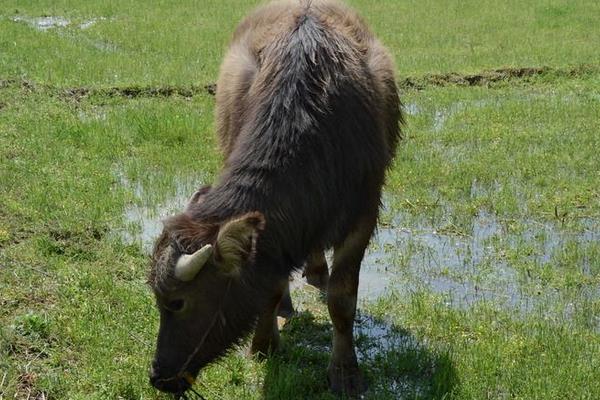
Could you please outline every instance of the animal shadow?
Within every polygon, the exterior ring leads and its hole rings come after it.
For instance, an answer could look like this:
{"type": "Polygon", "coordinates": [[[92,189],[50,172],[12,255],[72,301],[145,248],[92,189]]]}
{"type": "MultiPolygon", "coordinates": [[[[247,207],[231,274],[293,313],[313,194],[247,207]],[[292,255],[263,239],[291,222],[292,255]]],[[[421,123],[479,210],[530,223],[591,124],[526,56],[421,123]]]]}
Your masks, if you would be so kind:
{"type": "MultiPolygon", "coordinates": [[[[434,399],[443,398],[452,392],[459,383],[453,364],[448,354],[433,350],[417,339],[408,331],[368,314],[358,312],[354,332],[358,358],[360,367],[369,385],[369,389],[362,395],[360,399],[434,399]]],[[[333,399],[337,398],[328,389],[326,374],[331,348],[332,327],[329,321],[321,322],[310,311],[303,311],[294,316],[285,326],[281,332],[281,344],[279,350],[267,362],[266,374],[263,389],[263,399],[333,399]]]]}

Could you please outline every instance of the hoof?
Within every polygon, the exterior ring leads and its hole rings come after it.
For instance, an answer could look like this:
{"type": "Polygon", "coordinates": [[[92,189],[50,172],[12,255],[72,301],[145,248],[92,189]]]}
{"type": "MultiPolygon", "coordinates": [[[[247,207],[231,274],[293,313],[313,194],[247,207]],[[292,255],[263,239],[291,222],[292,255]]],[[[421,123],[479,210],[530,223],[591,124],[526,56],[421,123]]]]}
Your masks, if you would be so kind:
{"type": "Polygon", "coordinates": [[[279,346],[279,339],[278,335],[268,340],[262,341],[256,338],[253,341],[250,348],[250,355],[255,358],[259,360],[264,360],[268,358],[272,354],[276,352],[279,346]]]}
{"type": "Polygon", "coordinates": [[[329,387],[332,392],[338,395],[346,396],[352,398],[357,398],[367,390],[368,386],[360,371],[357,366],[348,367],[331,365],[328,369],[328,377],[329,387]]]}
{"type": "Polygon", "coordinates": [[[288,291],[282,298],[279,305],[278,310],[277,316],[282,317],[287,319],[291,318],[294,314],[295,312],[291,298],[291,297],[288,291]]]}

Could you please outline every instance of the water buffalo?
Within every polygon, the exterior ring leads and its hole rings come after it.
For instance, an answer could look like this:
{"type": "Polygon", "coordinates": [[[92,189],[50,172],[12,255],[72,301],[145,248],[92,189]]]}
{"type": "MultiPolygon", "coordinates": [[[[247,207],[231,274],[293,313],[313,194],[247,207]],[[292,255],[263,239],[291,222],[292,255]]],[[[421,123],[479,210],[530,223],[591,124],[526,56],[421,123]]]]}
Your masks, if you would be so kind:
{"type": "Polygon", "coordinates": [[[402,117],[391,57],[357,14],[340,3],[328,0],[274,2],[259,9],[239,24],[221,68],[217,89],[216,123],[226,163],[215,184],[196,193],[184,212],[166,220],[163,232],[156,242],[149,279],[161,317],[155,356],[150,372],[151,383],[159,390],[183,394],[203,367],[223,355],[253,331],[252,351],[267,354],[277,347],[279,335],[275,318],[291,272],[305,263],[308,279],[327,287],[327,303],[333,326],[333,348],[327,375],[331,391],[353,395],[366,389],[358,367],[353,341],[353,330],[360,265],[378,218],[382,185],[399,139],[402,117]],[[335,249],[330,274],[322,250],[335,249]]]}

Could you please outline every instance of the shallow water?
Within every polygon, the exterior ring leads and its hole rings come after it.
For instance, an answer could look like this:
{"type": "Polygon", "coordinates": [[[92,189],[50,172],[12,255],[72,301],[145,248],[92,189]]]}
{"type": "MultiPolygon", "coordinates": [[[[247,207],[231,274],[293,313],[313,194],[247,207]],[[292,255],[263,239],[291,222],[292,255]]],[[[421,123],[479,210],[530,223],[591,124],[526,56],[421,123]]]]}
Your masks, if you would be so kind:
{"type": "MultiPolygon", "coordinates": [[[[428,352],[426,343],[418,340],[406,330],[400,329],[388,322],[363,313],[359,311],[355,319],[354,336],[356,344],[357,358],[361,364],[371,364],[375,369],[382,365],[382,358],[412,354],[422,362],[429,364],[425,369],[432,370],[438,367],[433,360],[425,356],[428,352]]],[[[431,381],[423,377],[404,375],[398,375],[379,383],[379,390],[393,395],[398,399],[407,399],[424,396],[430,391],[431,381]]]]}
{"type": "Polygon", "coordinates": [[[36,29],[41,31],[45,31],[54,28],[60,28],[67,27],[71,22],[70,20],[64,17],[58,16],[31,17],[31,16],[16,16],[12,17],[12,21],[17,22],[25,23],[30,26],[36,29]]]}
{"type": "MultiPolygon", "coordinates": [[[[591,219],[583,221],[584,231],[575,233],[562,230],[554,223],[529,220],[519,221],[518,232],[509,231],[507,221],[501,221],[494,215],[482,211],[473,217],[466,230],[456,228],[446,220],[433,221],[423,218],[419,219],[407,214],[396,214],[389,225],[380,226],[367,251],[362,264],[358,297],[361,302],[374,301],[393,291],[402,296],[422,290],[431,291],[442,296],[447,306],[465,308],[482,301],[491,302],[500,306],[527,312],[534,310],[538,306],[561,301],[561,293],[547,286],[534,287],[523,285],[524,275],[502,254],[509,249],[519,249],[520,245],[527,244],[529,252],[521,258],[540,268],[551,263],[567,242],[592,243],[600,240],[598,221],[591,219]]],[[[154,241],[162,230],[162,219],[183,210],[192,193],[200,186],[199,182],[189,179],[179,181],[170,196],[154,205],[145,200],[148,196],[144,187],[120,177],[122,184],[130,188],[137,200],[126,206],[124,213],[125,228],[119,233],[125,242],[137,245],[146,253],[150,252],[154,241]]],[[[292,276],[292,290],[302,289],[307,284],[299,272],[292,276]]],[[[586,296],[593,298],[599,297],[600,290],[586,290],[586,296]]],[[[581,267],[584,272],[591,268],[585,264],[595,260],[587,260],[581,267]]],[[[330,251],[327,258],[331,266],[332,255],[330,251]]]]}
{"type": "Polygon", "coordinates": [[[173,193],[163,201],[159,201],[157,205],[149,205],[144,201],[148,196],[144,187],[140,184],[133,184],[120,173],[119,178],[122,184],[132,190],[137,201],[127,204],[124,210],[124,216],[125,227],[118,232],[124,242],[130,244],[139,246],[144,253],[148,254],[151,252],[154,242],[158,237],[162,231],[163,225],[162,221],[166,218],[174,215],[182,211],[188,202],[193,193],[202,185],[196,181],[191,179],[178,181],[173,193]]]}
{"type": "MultiPolygon", "coordinates": [[[[514,233],[508,223],[485,211],[479,211],[465,228],[458,229],[442,217],[436,219],[419,218],[409,214],[399,213],[394,215],[389,224],[380,226],[365,255],[361,269],[359,291],[359,310],[356,320],[357,355],[362,363],[380,364],[380,358],[395,354],[427,352],[426,344],[420,343],[411,335],[386,322],[360,312],[360,306],[392,294],[402,296],[421,291],[432,292],[440,296],[448,307],[464,309],[482,302],[520,313],[541,312],[544,317],[568,325],[587,303],[600,299],[600,288],[584,287],[574,296],[568,297],[549,286],[525,284],[523,274],[502,253],[507,249],[514,248],[525,242],[533,250],[525,256],[537,266],[552,265],[554,255],[562,250],[567,242],[594,243],[600,240],[600,221],[590,218],[582,221],[583,230],[575,232],[563,230],[556,223],[530,220],[519,221],[519,229],[514,233]]],[[[150,252],[154,241],[162,230],[162,219],[183,210],[189,198],[202,183],[191,179],[180,179],[169,196],[161,201],[153,202],[143,185],[132,183],[120,174],[121,184],[131,189],[136,200],[125,207],[124,216],[127,228],[120,231],[122,240],[140,247],[146,253],[150,252]]],[[[401,377],[380,388],[401,399],[429,392],[428,380],[401,377]]],[[[291,278],[292,297],[296,308],[301,311],[310,305],[302,300],[307,291],[317,290],[308,286],[300,271],[291,278]]],[[[326,352],[331,351],[329,343],[307,343],[315,350],[326,352]]],[[[600,332],[600,318],[592,314],[586,323],[600,332]]],[[[332,252],[327,252],[327,259],[331,266],[332,252]]]]}
{"type": "Polygon", "coordinates": [[[481,99],[477,100],[472,100],[458,101],[449,105],[446,107],[435,110],[432,115],[432,128],[434,132],[440,132],[445,126],[448,121],[457,114],[470,109],[479,109],[502,103],[497,99],[481,99]]]}
{"type": "Polygon", "coordinates": [[[79,24],[78,26],[81,30],[85,30],[90,28],[95,25],[100,21],[103,21],[107,19],[106,17],[100,17],[96,18],[92,18],[88,20],[86,20],[79,24]]]}
{"type": "Polygon", "coordinates": [[[422,110],[420,106],[418,104],[414,103],[410,103],[403,105],[403,108],[405,112],[405,113],[412,116],[417,115],[422,112],[422,110]]]}
{"type": "MultiPolygon", "coordinates": [[[[77,24],[73,21],[61,16],[54,16],[34,17],[23,15],[19,15],[9,18],[14,22],[26,24],[35,29],[43,32],[58,28],[65,28],[75,26],[83,31],[89,29],[102,21],[108,21],[107,17],[96,17],[85,20],[77,24]]],[[[105,52],[114,52],[119,49],[115,44],[104,40],[92,39],[84,35],[74,35],[72,31],[66,30],[60,30],[59,35],[69,38],[88,45],[98,50],[105,52]]]]}
{"type": "Polygon", "coordinates": [[[391,324],[387,322],[362,313],[359,311],[356,317],[354,329],[354,333],[357,341],[359,343],[357,356],[360,361],[374,361],[378,355],[385,354],[391,351],[403,352],[420,348],[422,344],[418,342],[416,338],[406,332],[396,328],[391,324]]]}
{"type": "MultiPolygon", "coordinates": [[[[70,26],[73,22],[69,19],[62,16],[49,16],[35,17],[24,15],[18,15],[10,18],[13,22],[24,23],[40,31],[45,31],[56,28],[64,28],[70,26]]],[[[98,22],[107,20],[107,17],[95,17],[83,21],[76,26],[82,30],[86,30],[97,24],[98,22]]]]}

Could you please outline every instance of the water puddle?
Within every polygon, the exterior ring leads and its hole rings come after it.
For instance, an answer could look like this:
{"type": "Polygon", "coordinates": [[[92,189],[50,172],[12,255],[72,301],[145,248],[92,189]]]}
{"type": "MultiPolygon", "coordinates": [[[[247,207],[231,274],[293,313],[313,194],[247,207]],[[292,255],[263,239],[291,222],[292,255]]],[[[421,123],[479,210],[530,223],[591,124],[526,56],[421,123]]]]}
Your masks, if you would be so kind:
{"type": "Polygon", "coordinates": [[[131,245],[137,245],[145,254],[150,254],[155,240],[161,234],[163,227],[162,220],[183,211],[193,193],[202,185],[198,182],[192,179],[187,179],[179,180],[172,194],[165,199],[154,204],[150,205],[147,200],[152,197],[146,190],[142,184],[130,182],[123,174],[118,174],[119,180],[123,186],[130,188],[134,195],[134,201],[126,206],[124,212],[124,216],[125,227],[119,231],[119,235],[124,242],[131,245]]]}
{"type": "Polygon", "coordinates": [[[435,357],[428,351],[426,342],[420,342],[409,332],[390,323],[359,311],[355,319],[354,336],[356,345],[357,357],[360,363],[369,365],[372,370],[376,371],[383,365],[388,365],[388,370],[402,363],[398,360],[410,360],[410,364],[414,367],[416,371],[397,371],[378,374],[383,380],[376,379],[375,388],[375,393],[384,393],[393,395],[397,399],[408,399],[425,397],[431,391],[431,380],[428,376],[438,367],[435,357]]]}
{"type": "MultiPolygon", "coordinates": [[[[47,16],[35,17],[23,15],[20,15],[9,18],[14,22],[23,23],[39,31],[46,31],[57,28],[65,28],[74,24],[76,24],[71,20],[62,16],[47,16]]],[[[76,25],[80,30],[86,30],[97,24],[98,22],[107,20],[107,17],[95,17],[85,20],[84,20],[76,25]]]]}
{"type": "Polygon", "coordinates": [[[412,116],[417,115],[422,112],[422,110],[420,106],[418,104],[414,103],[403,104],[403,108],[406,113],[407,114],[412,116]]]}
{"type": "Polygon", "coordinates": [[[68,26],[71,22],[70,20],[64,17],[58,16],[46,16],[40,17],[20,16],[11,17],[13,22],[24,23],[40,31],[46,31],[55,28],[63,28],[68,26]]]}
{"type": "MultiPolygon", "coordinates": [[[[39,31],[45,32],[54,29],[73,27],[74,26],[82,31],[88,30],[100,22],[108,20],[106,17],[96,17],[88,19],[78,23],[62,16],[45,16],[41,17],[21,16],[15,16],[10,18],[13,22],[25,24],[39,31]]],[[[88,45],[103,52],[114,52],[118,50],[117,45],[104,40],[99,40],[90,38],[85,35],[76,35],[74,30],[60,29],[59,35],[88,45]]]]}
{"type": "Polygon", "coordinates": [[[461,102],[458,102],[445,109],[438,110],[434,112],[433,119],[433,130],[436,132],[440,132],[443,128],[449,118],[458,113],[462,111],[465,107],[465,103],[461,102]]]}
{"type": "Polygon", "coordinates": [[[519,291],[515,282],[517,280],[515,272],[503,263],[498,263],[492,249],[486,241],[501,232],[501,227],[495,219],[486,213],[481,213],[473,220],[471,232],[467,234],[457,232],[451,227],[439,228],[424,222],[404,224],[402,216],[397,216],[391,225],[380,227],[363,262],[364,273],[361,277],[361,286],[364,275],[367,287],[374,287],[363,296],[363,300],[374,300],[387,291],[394,290],[404,294],[424,289],[428,289],[447,296],[449,306],[467,306],[480,299],[508,301],[512,303],[519,301],[519,291]],[[478,280],[481,266],[488,264],[487,278],[497,283],[492,290],[478,280]],[[498,290],[498,282],[506,283],[502,290],[498,290]]]}
{"type": "MultiPolygon", "coordinates": [[[[575,233],[563,230],[554,223],[529,220],[515,221],[501,221],[494,215],[482,211],[472,218],[469,226],[460,228],[445,220],[435,221],[415,218],[409,214],[397,214],[389,225],[380,226],[363,260],[358,297],[361,302],[374,301],[392,292],[405,295],[424,290],[439,294],[448,306],[465,308],[482,301],[492,302],[503,307],[529,312],[541,304],[558,303],[561,293],[550,285],[528,278],[521,265],[527,262],[534,269],[556,268],[556,258],[561,256],[568,244],[592,244],[600,241],[600,223],[593,219],[583,221],[583,230],[575,233]],[[512,259],[506,252],[518,254],[512,259]]],[[[197,180],[179,180],[169,197],[156,201],[149,201],[150,193],[140,184],[133,184],[120,175],[121,183],[134,193],[134,201],[126,206],[124,214],[125,227],[119,234],[126,243],[138,245],[146,253],[150,252],[154,241],[162,229],[161,219],[182,211],[191,195],[201,185],[197,180]]],[[[581,274],[589,274],[596,259],[592,251],[589,255],[581,257],[581,274]]],[[[292,291],[303,288],[307,285],[300,273],[295,273],[291,281],[292,291]]],[[[600,290],[591,290],[588,295],[591,299],[600,297],[600,290]]],[[[330,251],[326,256],[331,266],[332,255],[330,251]]]]}
{"type": "Polygon", "coordinates": [[[108,19],[105,17],[99,17],[97,18],[93,18],[84,21],[78,25],[79,29],[84,30],[88,29],[95,25],[100,21],[104,21],[108,19]]]}
{"type": "Polygon", "coordinates": [[[90,43],[92,46],[98,50],[105,52],[114,52],[118,50],[118,46],[112,43],[104,41],[91,41],[90,43]]]}
{"type": "Polygon", "coordinates": [[[436,110],[432,116],[433,121],[432,128],[434,132],[440,132],[445,126],[449,119],[462,112],[469,109],[479,109],[487,107],[493,104],[497,104],[500,100],[496,99],[478,99],[480,100],[458,101],[449,105],[448,107],[436,110]]]}
{"type": "Polygon", "coordinates": [[[106,121],[108,117],[106,110],[101,107],[95,106],[88,110],[78,110],[78,117],[81,122],[88,123],[99,121],[106,121]]]}
{"type": "MultiPolygon", "coordinates": [[[[357,357],[360,364],[366,366],[373,373],[367,398],[384,394],[386,398],[407,399],[420,398],[431,392],[431,376],[437,368],[445,367],[444,359],[430,351],[426,340],[419,340],[407,330],[401,328],[386,320],[358,310],[354,325],[354,335],[357,357]],[[408,369],[402,365],[411,365],[408,369]]],[[[314,315],[307,307],[314,309],[314,300],[303,303],[304,298],[299,300],[301,310],[283,330],[283,335],[292,338],[291,343],[302,350],[323,354],[330,354],[332,350],[332,327],[327,318],[325,323],[314,315]]]]}
{"type": "Polygon", "coordinates": [[[415,338],[406,331],[395,327],[393,325],[382,320],[377,319],[370,315],[364,314],[359,311],[355,320],[354,335],[357,345],[357,356],[361,362],[375,361],[378,356],[385,355],[391,351],[402,352],[413,351],[423,347],[415,338]]]}

